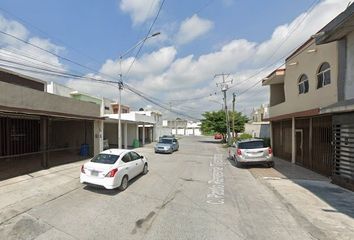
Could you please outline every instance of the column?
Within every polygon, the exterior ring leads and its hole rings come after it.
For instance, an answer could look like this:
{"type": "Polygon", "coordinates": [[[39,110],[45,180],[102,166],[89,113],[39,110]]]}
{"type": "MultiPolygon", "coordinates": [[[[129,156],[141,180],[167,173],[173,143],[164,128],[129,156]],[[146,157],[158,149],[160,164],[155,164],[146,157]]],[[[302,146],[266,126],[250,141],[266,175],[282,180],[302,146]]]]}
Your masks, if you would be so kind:
{"type": "Polygon", "coordinates": [[[312,116],[309,120],[309,155],[310,167],[312,167],[312,155],[313,157],[312,153],[313,149],[312,143],[313,129],[313,120],[312,116]]]}
{"type": "Polygon", "coordinates": [[[48,155],[47,151],[48,145],[48,131],[47,133],[48,127],[48,121],[47,117],[41,117],[40,120],[40,150],[42,153],[42,160],[41,164],[43,168],[48,168],[48,155]]]}
{"type": "Polygon", "coordinates": [[[295,119],[293,116],[292,121],[292,140],[291,144],[292,148],[291,147],[292,151],[292,157],[291,162],[294,163],[295,163],[296,155],[296,142],[295,127],[295,119]]]}
{"type": "Polygon", "coordinates": [[[142,137],[142,144],[144,147],[145,143],[145,123],[143,123],[142,137]]]}
{"type": "Polygon", "coordinates": [[[104,128],[103,121],[101,120],[95,120],[94,123],[94,140],[93,145],[94,143],[93,150],[94,155],[96,155],[100,152],[103,151],[103,126],[104,128]]]}
{"type": "Polygon", "coordinates": [[[136,127],[136,138],[139,142],[139,124],[137,124],[136,127]]]}
{"type": "Polygon", "coordinates": [[[126,121],[124,124],[124,148],[127,149],[128,149],[128,136],[127,138],[128,130],[128,124],[126,121]]]}
{"type": "Polygon", "coordinates": [[[271,132],[269,132],[270,138],[270,145],[272,149],[273,147],[273,130],[272,121],[270,121],[270,126],[268,127],[270,127],[269,131],[271,132]]]}

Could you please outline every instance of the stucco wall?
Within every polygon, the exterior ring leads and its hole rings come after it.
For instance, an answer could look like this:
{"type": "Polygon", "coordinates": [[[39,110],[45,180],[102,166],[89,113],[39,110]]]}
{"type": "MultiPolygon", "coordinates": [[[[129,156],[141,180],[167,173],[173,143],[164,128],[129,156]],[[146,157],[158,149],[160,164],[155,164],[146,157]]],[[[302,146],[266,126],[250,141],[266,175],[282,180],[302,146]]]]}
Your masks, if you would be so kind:
{"type": "Polygon", "coordinates": [[[127,134],[128,132],[127,136],[128,146],[132,146],[133,144],[133,140],[137,138],[136,137],[137,125],[135,124],[128,124],[128,129],[127,134]]]}
{"type": "Polygon", "coordinates": [[[299,53],[286,61],[286,71],[284,83],[285,97],[285,102],[276,106],[270,107],[270,117],[273,117],[285,114],[309,110],[311,109],[324,107],[336,103],[338,100],[337,88],[338,68],[338,57],[337,42],[321,45],[316,45],[313,41],[299,53]],[[317,90],[317,73],[320,66],[323,62],[327,62],[330,64],[331,76],[331,84],[324,86],[317,90]],[[299,94],[298,89],[298,82],[299,78],[302,74],[306,74],[309,81],[309,91],[304,94],[299,94]],[[312,50],[316,48],[316,52],[308,52],[308,50],[312,50]],[[294,65],[291,63],[298,63],[294,65]]]}
{"type": "Polygon", "coordinates": [[[249,134],[253,136],[253,137],[268,138],[270,137],[270,125],[268,124],[247,123],[246,123],[245,126],[245,130],[244,132],[249,134]]]}
{"type": "Polygon", "coordinates": [[[14,85],[8,83],[0,82],[0,105],[7,107],[34,110],[39,110],[41,111],[71,114],[83,116],[98,117],[100,116],[100,106],[96,104],[85,102],[73,99],[42,92],[24,87],[14,85]]]}
{"type": "Polygon", "coordinates": [[[351,32],[347,37],[347,42],[346,47],[347,45],[347,51],[346,55],[347,59],[346,73],[345,82],[345,100],[351,99],[354,98],[354,32],[351,32]]]}

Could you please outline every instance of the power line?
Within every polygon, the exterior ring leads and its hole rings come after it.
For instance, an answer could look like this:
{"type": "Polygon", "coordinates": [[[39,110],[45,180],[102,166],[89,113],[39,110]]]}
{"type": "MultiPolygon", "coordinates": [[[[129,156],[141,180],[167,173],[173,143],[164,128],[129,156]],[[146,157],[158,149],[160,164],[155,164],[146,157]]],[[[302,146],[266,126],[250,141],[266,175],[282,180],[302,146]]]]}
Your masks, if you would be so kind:
{"type": "Polygon", "coordinates": [[[150,34],[154,25],[156,22],[158,18],[162,8],[165,2],[165,0],[162,0],[162,2],[154,19],[144,39],[144,40],[140,46],[135,56],[126,73],[124,74],[127,75],[128,75],[132,67],[141,51],[143,47],[145,42],[150,34]]]}
{"type": "MultiPolygon", "coordinates": [[[[278,51],[281,47],[289,38],[305,20],[320,0],[315,0],[310,6],[306,12],[304,17],[303,18],[299,23],[289,34],[289,31],[286,37],[282,42],[279,47],[276,48],[276,49],[268,59],[267,61],[270,61],[278,51]]],[[[288,53],[282,57],[268,65],[260,69],[259,71],[243,80],[242,81],[237,83],[237,85],[231,86],[230,89],[233,88],[234,88],[244,83],[248,80],[258,75],[263,72],[263,70],[272,66],[283,59],[296,49],[297,47],[296,47],[293,49],[288,53]]]]}

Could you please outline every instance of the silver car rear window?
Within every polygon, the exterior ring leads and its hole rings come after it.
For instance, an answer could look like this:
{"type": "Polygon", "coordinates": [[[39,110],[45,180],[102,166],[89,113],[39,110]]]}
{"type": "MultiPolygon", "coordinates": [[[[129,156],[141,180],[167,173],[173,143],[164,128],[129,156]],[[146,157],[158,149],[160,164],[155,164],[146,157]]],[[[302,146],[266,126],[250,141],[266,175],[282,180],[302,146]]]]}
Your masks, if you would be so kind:
{"type": "Polygon", "coordinates": [[[91,161],[92,162],[106,164],[113,164],[117,161],[119,157],[118,155],[106,154],[99,154],[95,156],[91,161]]]}
{"type": "Polygon", "coordinates": [[[161,138],[159,141],[159,143],[172,144],[172,139],[167,139],[161,138]]]}
{"type": "Polygon", "coordinates": [[[241,149],[249,149],[264,148],[264,142],[262,141],[251,141],[249,142],[242,142],[238,144],[238,148],[241,149]]]}

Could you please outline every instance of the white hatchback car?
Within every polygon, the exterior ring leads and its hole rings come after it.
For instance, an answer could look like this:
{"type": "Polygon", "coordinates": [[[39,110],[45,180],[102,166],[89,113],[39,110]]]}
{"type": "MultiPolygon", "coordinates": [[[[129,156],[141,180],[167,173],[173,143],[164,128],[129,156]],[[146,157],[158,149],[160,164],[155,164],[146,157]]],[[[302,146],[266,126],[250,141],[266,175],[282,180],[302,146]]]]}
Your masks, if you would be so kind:
{"type": "Polygon", "coordinates": [[[118,188],[123,191],[128,187],[128,181],[140,174],[146,174],[148,171],[148,163],[146,158],[131,150],[121,149],[109,149],[100,153],[93,158],[88,162],[81,166],[80,182],[85,183],[102,186],[107,189],[111,189],[118,188]]]}

